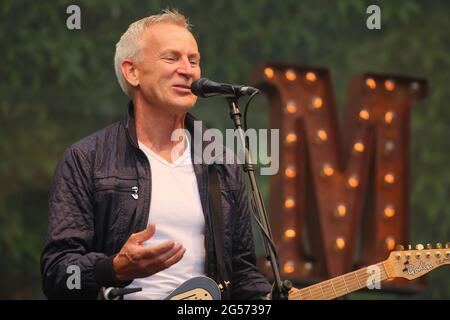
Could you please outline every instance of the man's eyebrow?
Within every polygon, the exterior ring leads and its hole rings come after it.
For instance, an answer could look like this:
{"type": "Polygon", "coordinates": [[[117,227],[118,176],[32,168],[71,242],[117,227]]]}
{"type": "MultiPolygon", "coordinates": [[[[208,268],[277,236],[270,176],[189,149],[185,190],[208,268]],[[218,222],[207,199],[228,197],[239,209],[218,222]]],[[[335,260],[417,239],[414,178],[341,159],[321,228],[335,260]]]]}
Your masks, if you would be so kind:
{"type": "MultiPolygon", "coordinates": [[[[171,54],[180,55],[180,52],[178,50],[174,49],[165,49],[160,53],[160,57],[161,56],[168,54],[171,54]]],[[[201,56],[199,52],[194,52],[196,53],[188,54],[189,58],[195,58],[199,60],[200,60],[201,56]]]]}
{"type": "Polygon", "coordinates": [[[166,49],[162,51],[161,50],[160,55],[171,54],[179,54],[179,52],[173,49],[166,49]]]}
{"type": "Polygon", "coordinates": [[[200,60],[201,56],[200,53],[196,52],[197,53],[194,53],[190,55],[188,56],[194,58],[195,58],[199,60],[200,60]]]}

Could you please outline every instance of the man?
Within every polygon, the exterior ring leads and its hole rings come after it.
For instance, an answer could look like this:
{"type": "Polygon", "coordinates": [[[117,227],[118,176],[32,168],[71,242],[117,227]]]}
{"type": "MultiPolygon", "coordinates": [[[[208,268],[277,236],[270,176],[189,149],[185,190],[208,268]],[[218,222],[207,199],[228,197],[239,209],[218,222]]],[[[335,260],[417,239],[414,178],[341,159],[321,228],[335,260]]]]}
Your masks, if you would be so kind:
{"type": "Polygon", "coordinates": [[[175,11],[164,10],[161,14],[148,17],[131,24],[116,46],[115,67],[120,86],[131,99],[126,120],[112,125],[70,146],[64,153],[57,166],[50,194],[48,237],[41,259],[44,292],[48,298],[76,298],[95,299],[102,287],[141,287],[143,291],[124,297],[135,299],[162,299],[183,282],[193,277],[205,275],[221,282],[224,287],[223,298],[242,299],[257,299],[269,294],[270,285],[256,268],[249,207],[241,169],[237,164],[214,165],[215,171],[210,170],[211,164],[195,164],[192,144],[185,134],[175,141],[170,138],[176,129],[186,129],[195,136],[193,123],[195,118],[187,112],[195,105],[196,98],[190,90],[191,83],[200,77],[200,56],[196,41],[190,31],[185,17],[175,11]],[[212,177],[210,171],[217,174],[221,214],[210,209],[212,177]],[[80,270],[80,286],[69,285],[73,279],[69,270],[80,270]]]}

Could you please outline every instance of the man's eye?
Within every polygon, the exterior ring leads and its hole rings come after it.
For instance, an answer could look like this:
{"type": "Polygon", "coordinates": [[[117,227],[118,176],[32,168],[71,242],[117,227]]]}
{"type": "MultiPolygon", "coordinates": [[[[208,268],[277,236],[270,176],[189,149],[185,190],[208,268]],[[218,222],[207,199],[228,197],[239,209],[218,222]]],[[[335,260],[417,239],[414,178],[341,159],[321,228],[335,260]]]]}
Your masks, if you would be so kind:
{"type": "Polygon", "coordinates": [[[176,58],[173,56],[168,56],[163,59],[171,61],[176,61],[176,58]]]}
{"type": "Polygon", "coordinates": [[[196,60],[191,60],[190,62],[191,64],[196,66],[197,65],[200,63],[196,60]]]}

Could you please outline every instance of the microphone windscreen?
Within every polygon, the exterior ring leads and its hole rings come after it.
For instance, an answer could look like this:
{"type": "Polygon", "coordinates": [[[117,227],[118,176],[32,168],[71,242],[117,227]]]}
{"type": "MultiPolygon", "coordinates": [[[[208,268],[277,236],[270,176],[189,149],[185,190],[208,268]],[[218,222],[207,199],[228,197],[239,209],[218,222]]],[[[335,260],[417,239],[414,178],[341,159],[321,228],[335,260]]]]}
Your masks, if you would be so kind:
{"type": "Polygon", "coordinates": [[[204,83],[208,81],[208,79],[204,78],[202,78],[195,81],[191,84],[191,89],[192,93],[197,96],[204,97],[203,88],[204,83]]]}

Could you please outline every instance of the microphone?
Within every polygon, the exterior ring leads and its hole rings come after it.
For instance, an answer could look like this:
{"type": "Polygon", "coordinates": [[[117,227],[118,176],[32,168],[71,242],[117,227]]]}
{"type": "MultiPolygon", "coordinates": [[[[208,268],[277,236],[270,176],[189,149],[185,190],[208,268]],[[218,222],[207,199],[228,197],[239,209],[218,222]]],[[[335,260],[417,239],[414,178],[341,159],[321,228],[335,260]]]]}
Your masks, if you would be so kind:
{"type": "Polygon", "coordinates": [[[259,92],[259,90],[253,87],[248,86],[219,83],[213,81],[206,78],[202,78],[197,80],[192,83],[191,88],[192,93],[197,96],[206,98],[214,96],[223,96],[229,98],[234,98],[239,97],[245,95],[250,95],[256,92],[259,92]]]}
{"type": "Polygon", "coordinates": [[[142,291],[142,288],[123,288],[113,287],[110,287],[106,288],[102,288],[101,297],[102,300],[116,300],[120,299],[124,295],[136,292],[142,291]]]}

